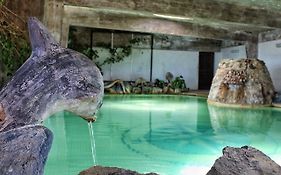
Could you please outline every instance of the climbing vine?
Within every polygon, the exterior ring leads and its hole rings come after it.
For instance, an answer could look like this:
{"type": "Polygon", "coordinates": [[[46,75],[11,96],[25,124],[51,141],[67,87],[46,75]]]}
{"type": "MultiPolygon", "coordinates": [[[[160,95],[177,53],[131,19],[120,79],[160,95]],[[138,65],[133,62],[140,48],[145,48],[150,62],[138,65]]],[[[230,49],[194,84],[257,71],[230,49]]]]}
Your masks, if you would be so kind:
{"type": "Polygon", "coordinates": [[[101,69],[102,66],[108,64],[112,64],[117,63],[123,61],[125,57],[127,57],[131,54],[132,50],[132,46],[131,45],[127,45],[129,46],[125,46],[116,48],[108,48],[110,55],[110,56],[106,58],[103,62],[99,62],[98,59],[99,58],[100,58],[98,50],[88,47],[88,48],[82,51],[82,53],[86,55],[89,58],[101,69]]]}
{"type": "Polygon", "coordinates": [[[122,61],[127,57],[131,55],[132,51],[132,46],[141,43],[142,41],[141,39],[137,37],[130,40],[128,44],[124,46],[115,47],[111,47],[111,45],[104,45],[104,43],[99,43],[99,45],[103,45],[103,48],[107,49],[109,53],[109,56],[104,59],[101,59],[105,61],[98,61],[101,56],[100,52],[96,49],[92,48],[88,46],[81,48],[81,46],[75,46],[76,40],[74,33],[77,30],[74,28],[70,28],[69,34],[69,38],[68,47],[83,53],[84,54],[94,62],[100,68],[104,65],[108,64],[112,64],[117,63],[122,61]]]}
{"type": "Polygon", "coordinates": [[[126,46],[125,46],[117,48],[111,48],[109,49],[110,57],[109,57],[105,60],[103,64],[112,64],[117,63],[123,61],[125,57],[127,57],[131,54],[132,50],[132,46],[130,45],[126,46]]]}

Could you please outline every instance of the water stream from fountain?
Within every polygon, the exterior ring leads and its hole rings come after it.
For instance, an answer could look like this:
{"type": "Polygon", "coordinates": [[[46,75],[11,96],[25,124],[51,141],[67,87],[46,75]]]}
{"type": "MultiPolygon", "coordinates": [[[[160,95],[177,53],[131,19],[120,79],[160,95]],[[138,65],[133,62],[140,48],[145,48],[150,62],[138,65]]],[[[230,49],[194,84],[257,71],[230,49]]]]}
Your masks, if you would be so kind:
{"type": "Polygon", "coordinates": [[[91,145],[91,150],[92,154],[93,164],[96,165],[96,149],[95,142],[94,133],[93,126],[93,122],[89,121],[88,124],[89,133],[91,145]]]}

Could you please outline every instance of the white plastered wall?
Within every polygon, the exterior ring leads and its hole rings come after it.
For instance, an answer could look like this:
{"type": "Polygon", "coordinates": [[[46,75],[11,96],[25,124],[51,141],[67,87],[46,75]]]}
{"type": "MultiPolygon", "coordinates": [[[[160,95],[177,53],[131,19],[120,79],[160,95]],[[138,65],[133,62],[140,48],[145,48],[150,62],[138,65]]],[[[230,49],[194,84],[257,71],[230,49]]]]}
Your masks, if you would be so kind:
{"type": "Polygon", "coordinates": [[[258,45],[258,55],[259,59],[263,60],[265,63],[270,73],[274,86],[276,91],[281,92],[281,50],[280,46],[281,40],[274,40],[276,41],[272,41],[260,43],[258,45]]]}
{"type": "Polygon", "coordinates": [[[231,47],[221,49],[221,52],[215,52],[214,67],[214,73],[216,72],[219,62],[223,59],[235,59],[246,58],[246,49],[244,45],[239,46],[231,47]]]}
{"type": "Polygon", "coordinates": [[[165,76],[167,72],[171,72],[174,76],[174,77],[182,75],[185,80],[187,86],[191,89],[198,89],[198,68],[199,54],[198,52],[186,51],[182,51],[160,50],[154,50],[153,69],[152,80],[156,79],[156,78],[165,80],[165,76]]]}
{"type": "MultiPolygon", "coordinates": [[[[165,80],[165,76],[167,72],[173,73],[174,77],[182,75],[186,82],[187,86],[191,89],[198,89],[198,66],[199,54],[198,52],[184,51],[162,50],[153,50],[153,61],[152,78],[153,82],[156,78],[163,80],[165,80]]],[[[110,80],[121,79],[127,81],[134,81],[138,78],[141,77],[148,81],[150,80],[150,71],[151,53],[151,49],[133,49],[131,54],[128,58],[124,58],[122,62],[110,65],[106,65],[102,66],[104,80],[110,80]]],[[[100,56],[99,61],[103,62],[102,61],[109,56],[108,49],[94,48],[98,50],[100,56]]]]}

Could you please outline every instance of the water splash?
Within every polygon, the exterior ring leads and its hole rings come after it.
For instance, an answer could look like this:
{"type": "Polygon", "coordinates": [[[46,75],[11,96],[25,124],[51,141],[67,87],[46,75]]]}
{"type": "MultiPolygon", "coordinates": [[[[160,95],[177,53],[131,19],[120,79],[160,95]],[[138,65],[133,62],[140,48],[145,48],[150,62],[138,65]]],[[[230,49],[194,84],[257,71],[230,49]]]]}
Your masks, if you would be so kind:
{"type": "Polygon", "coordinates": [[[89,136],[90,136],[91,148],[93,163],[95,166],[97,162],[96,161],[96,151],[95,140],[94,136],[93,125],[91,121],[89,123],[88,121],[89,136]]]}

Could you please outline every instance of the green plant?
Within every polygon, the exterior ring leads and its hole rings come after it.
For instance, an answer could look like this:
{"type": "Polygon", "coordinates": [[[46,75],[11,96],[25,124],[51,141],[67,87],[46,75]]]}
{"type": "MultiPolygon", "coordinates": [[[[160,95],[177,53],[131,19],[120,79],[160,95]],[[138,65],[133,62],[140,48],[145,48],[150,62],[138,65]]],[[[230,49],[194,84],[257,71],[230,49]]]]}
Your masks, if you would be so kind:
{"type": "Polygon", "coordinates": [[[23,26],[27,23],[21,18],[8,9],[3,5],[3,1],[1,1],[0,12],[0,68],[0,87],[4,86],[3,85],[25,61],[28,57],[31,51],[29,44],[27,40],[27,31],[19,26],[23,26]],[[14,19],[19,19],[18,21],[14,19]],[[19,22],[23,24],[21,25],[19,23],[19,22]]]}
{"type": "Polygon", "coordinates": [[[25,40],[17,41],[17,43],[13,42],[8,36],[1,34],[0,35],[0,43],[2,47],[0,47],[0,54],[1,52],[0,59],[1,63],[4,65],[5,73],[8,77],[12,75],[24,62],[30,53],[30,48],[25,40]]]}
{"type": "Polygon", "coordinates": [[[107,58],[105,60],[102,64],[102,65],[107,64],[112,64],[117,63],[123,61],[125,57],[127,57],[131,54],[132,50],[132,47],[130,46],[122,46],[124,47],[114,48],[110,48],[109,50],[110,56],[107,58]]]}
{"type": "Polygon", "coordinates": [[[160,88],[164,88],[165,84],[165,81],[163,80],[155,79],[155,83],[154,84],[155,86],[160,88]]]}
{"type": "Polygon", "coordinates": [[[79,52],[81,52],[91,59],[100,69],[102,65],[111,64],[117,63],[122,61],[132,53],[132,47],[133,45],[141,43],[142,41],[141,39],[137,37],[133,39],[131,39],[127,45],[120,47],[113,47],[113,49],[111,45],[109,45],[102,43],[98,43],[98,45],[108,49],[108,50],[110,54],[107,58],[103,58],[104,61],[101,62],[97,60],[101,57],[99,51],[88,46],[82,46],[81,48],[76,45],[75,44],[77,39],[75,35],[76,29],[72,27],[71,27],[69,32],[69,36],[68,47],[78,51],[79,52]]]}
{"type": "Polygon", "coordinates": [[[27,41],[24,40],[19,38],[19,42],[18,40],[17,43],[13,42],[10,37],[3,34],[0,34],[0,46],[1,44],[0,51],[0,61],[2,69],[0,70],[0,74],[2,74],[1,79],[0,86],[2,86],[14,73],[25,61],[28,57],[31,51],[27,41]]]}
{"type": "Polygon", "coordinates": [[[92,48],[88,48],[82,51],[83,55],[84,54],[89,58],[95,62],[97,62],[98,57],[99,59],[98,51],[92,48]]]}
{"type": "Polygon", "coordinates": [[[172,87],[174,89],[182,89],[186,88],[186,87],[185,81],[182,76],[179,76],[175,78],[172,82],[171,88],[172,87]]]}
{"type": "Polygon", "coordinates": [[[83,55],[84,54],[94,62],[101,72],[102,72],[101,66],[103,65],[98,61],[97,61],[99,57],[98,52],[98,51],[92,48],[88,48],[82,51],[83,55]]]}
{"type": "Polygon", "coordinates": [[[115,48],[108,48],[109,50],[110,56],[105,59],[102,63],[98,62],[98,58],[100,58],[99,53],[98,51],[94,49],[89,47],[83,50],[82,53],[83,53],[88,57],[95,62],[96,65],[100,67],[107,64],[112,64],[120,62],[124,60],[124,58],[129,56],[132,52],[132,46],[130,45],[126,45],[126,46],[115,48]]]}

